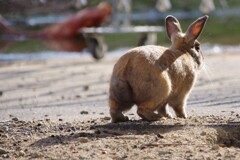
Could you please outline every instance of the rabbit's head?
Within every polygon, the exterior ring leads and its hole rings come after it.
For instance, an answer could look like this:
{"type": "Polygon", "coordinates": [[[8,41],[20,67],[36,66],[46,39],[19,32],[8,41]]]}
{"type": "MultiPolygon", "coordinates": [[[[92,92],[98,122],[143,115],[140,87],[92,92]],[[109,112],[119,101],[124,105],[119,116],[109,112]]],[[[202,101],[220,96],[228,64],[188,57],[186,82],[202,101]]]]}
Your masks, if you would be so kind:
{"type": "Polygon", "coordinates": [[[203,58],[200,47],[200,44],[197,39],[203,29],[207,19],[208,19],[208,16],[204,16],[199,18],[190,25],[185,33],[183,33],[179,22],[174,16],[170,16],[166,17],[166,26],[167,34],[172,43],[172,44],[171,48],[174,49],[178,50],[182,52],[188,52],[193,58],[198,65],[201,66],[202,60],[203,58]]]}

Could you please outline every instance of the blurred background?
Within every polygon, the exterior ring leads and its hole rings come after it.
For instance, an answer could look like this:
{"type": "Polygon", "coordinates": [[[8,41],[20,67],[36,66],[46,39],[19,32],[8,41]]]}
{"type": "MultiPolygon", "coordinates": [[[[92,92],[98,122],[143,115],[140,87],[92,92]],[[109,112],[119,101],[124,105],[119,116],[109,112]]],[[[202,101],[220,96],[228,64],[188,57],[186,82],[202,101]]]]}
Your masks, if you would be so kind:
{"type": "MultiPolygon", "coordinates": [[[[100,59],[104,56],[110,56],[113,54],[121,54],[123,49],[133,47],[139,45],[144,45],[147,37],[135,30],[128,31],[124,30],[119,31],[119,28],[133,28],[136,26],[149,26],[164,27],[164,20],[166,16],[170,14],[176,16],[179,20],[185,32],[189,24],[199,16],[206,14],[210,17],[202,34],[199,39],[203,45],[203,49],[212,53],[219,53],[225,50],[235,52],[240,51],[240,34],[240,0],[186,0],[182,1],[176,0],[108,0],[112,7],[112,14],[104,20],[101,24],[103,31],[100,38],[92,37],[92,30],[89,39],[89,35],[79,29],[79,34],[75,37],[67,40],[35,38],[24,37],[23,35],[12,37],[4,33],[4,26],[10,27],[20,31],[26,31],[37,32],[47,27],[52,24],[60,23],[69,17],[89,8],[95,8],[102,1],[98,0],[16,0],[0,0],[0,22],[5,25],[0,27],[0,60],[42,59],[46,58],[65,57],[71,57],[92,56],[96,59],[100,59]],[[112,29],[109,34],[104,28],[105,27],[112,29]]],[[[170,42],[167,37],[165,30],[157,32],[156,42],[152,40],[152,43],[169,46],[170,42]]],[[[148,28],[144,29],[148,32],[148,28]]]]}

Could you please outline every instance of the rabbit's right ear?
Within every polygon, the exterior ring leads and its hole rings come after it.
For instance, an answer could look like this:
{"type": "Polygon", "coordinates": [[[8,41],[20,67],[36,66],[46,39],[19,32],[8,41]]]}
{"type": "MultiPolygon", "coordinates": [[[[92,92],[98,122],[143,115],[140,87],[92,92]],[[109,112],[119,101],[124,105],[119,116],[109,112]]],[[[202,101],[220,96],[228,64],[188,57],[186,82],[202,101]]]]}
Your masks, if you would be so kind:
{"type": "Polygon", "coordinates": [[[167,33],[168,36],[171,41],[171,37],[177,33],[181,32],[179,33],[183,32],[182,31],[179,21],[173,16],[170,15],[166,17],[165,22],[167,33]]]}
{"type": "Polygon", "coordinates": [[[190,25],[186,33],[187,36],[189,40],[196,39],[197,39],[200,34],[202,31],[205,25],[208,18],[208,16],[206,15],[204,16],[199,18],[190,25]]]}

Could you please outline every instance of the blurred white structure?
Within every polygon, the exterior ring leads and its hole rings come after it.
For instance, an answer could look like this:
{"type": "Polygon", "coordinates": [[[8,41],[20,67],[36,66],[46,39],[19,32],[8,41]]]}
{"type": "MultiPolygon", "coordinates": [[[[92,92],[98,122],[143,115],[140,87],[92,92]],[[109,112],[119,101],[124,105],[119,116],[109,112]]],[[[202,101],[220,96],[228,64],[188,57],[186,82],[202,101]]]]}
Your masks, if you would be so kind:
{"type": "MultiPolygon", "coordinates": [[[[214,11],[215,9],[214,1],[212,0],[201,0],[199,8],[201,12],[207,14],[214,11]]],[[[156,8],[161,12],[165,12],[171,9],[172,7],[170,0],[157,0],[156,4],[156,8]]],[[[223,8],[227,8],[228,6],[226,0],[219,0],[220,3],[223,8]]]]}
{"type": "Polygon", "coordinates": [[[113,6],[113,10],[112,25],[116,27],[121,25],[122,26],[129,26],[131,23],[131,11],[132,11],[131,7],[132,5],[131,0],[113,0],[112,2],[113,6]],[[122,16],[123,17],[119,17],[120,13],[122,16]]]}
{"type": "Polygon", "coordinates": [[[76,8],[81,8],[87,6],[88,2],[87,0],[76,0],[75,5],[76,8]]]}
{"type": "Polygon", "coordinates": [[[170,0],[157,0],[156,4],[156,8],[161,12],[165,12],[171,9],[172,7],[170,0]]]}
{"type": "Polygon", "coordinates": [[[202,0],[199,7],[200,11],[206,14],[207,14],[215,10],[215,6],[213,0],[202,0]]]}

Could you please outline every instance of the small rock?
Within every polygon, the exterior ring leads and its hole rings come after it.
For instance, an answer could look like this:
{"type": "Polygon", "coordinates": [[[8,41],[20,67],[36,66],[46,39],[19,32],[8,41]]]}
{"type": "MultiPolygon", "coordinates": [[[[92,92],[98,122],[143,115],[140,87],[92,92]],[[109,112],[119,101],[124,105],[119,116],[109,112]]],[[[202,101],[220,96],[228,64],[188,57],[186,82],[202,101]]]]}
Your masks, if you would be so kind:
{"type": "Polygon", "coordinates": [[[101,131],[99,130],[95,130],[95,132],[93,133],[97,134],[101,134],[101,131]]]}
{"type": "Polygon", "coordinates": [[[82,143],[86,143],[89,142],[89,139],[85,138],[81,137],[83,138],[80,138],[80,142],[82,143]]]}
{"type": "Polygon", "coordinates": [[[69,128],[72,130],[70,131],[76,131],[76,128],[74,127],[69,128]]]}
{"type": "Polygon", "coordinates": [[[43,156],[39,153],[32,153],[31,156],[30,160],[32,158],[39,158],[43,156]]]}
{"type": "Polygon", "coordinates": [[[20,120],[16,117],[12,118],[13,121],[17,121],[20,120]]]}
{"type": "Polygon", "coordinates": [[[6,138],[10,137],[6,134],[1,135],[2,138],[6,138]]]}
{"type": "Polygon", "coordinates": [[[102,118],[105,120],[111,120],[111,118],[106,116],[107,117],[102,118]]]}
{"type": "Polygon", "coordinates": [[[216,144],[212,146],[212,150],[217,150],[221,147],[220,146],[216,144]]]}
{"type": "Polygon", "coordinates": [[[83,90],[85,91],[89,90],[89,86],[88,85],[84,85],[86,86],[83,86],[83,90]]]}
{"type": "Polygon", "coordinates": [[[204,131],[200,133],[201,136],[205,136],[207,133],[204,131]]]}
{"type": "Polygon", "coordinates": [[[40,123],[37,124],[38,128],[39,127],[43,125],[40,123]]]}
{"type": "Polygon", "coordinates": [[[83,96],[79,95],[74,96],[77,98],[81,98],[83,96]]]}
{"type": "Polygon", "coordinates": [[[51,120],[48,118],[45,119],[46,122],[50,122],[51,120]]]}
{"type": "Polygon", "coordinates": [[[8,131],[8,127],[6,126],[0,126],[0,132],[4,132],[8,131]]]}
{"type": "Polygon", "coordinates": [[[138,148],[137,145],[133,145],[132,149],[133,148],[138,148]]]}
{"type": "Polygon", "coordinates": [[[157,137],[162,139],[163,138],[165,137],[159,133],[158,132],[157,137]]]}
{"type": "Polygon", "coordinates": [[[5,150],[6,149],[0,148],[0,155],[7,154],[9,152],[5,150]]]}
{"type": "Polygon", "coordinates": [[[81,111],[80,114],[88,114],[90,112],[86,111],[81,111]]]}
{"type": "Polygon", "coordinates": [[[219,153],[215,156],[220,157],[223,155],[220,153],[219,153]]]}
{"type": "Polygon", "coordinates": [[[63,121],[63,119],[59,118],[59,121],[63,121]]]}
{"type": "Polygon", "coordinates": [[[0,96],[4,95],[3,94],[3,91],[0,91],[0,96]]]}
{"type": "Polygon", "coordinates": [[[7,154],[3,154],[2,157],[4,158],[8,158],[11,157],[7,154]]]}
{"type": "Polygon", "coordinates": [[[19,153],[19,156],[24,156],[25,154],[25,153],[22,149],[19,153]]]}

